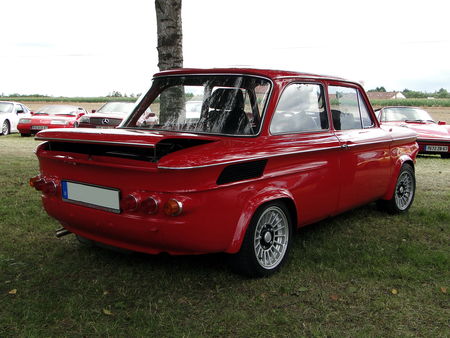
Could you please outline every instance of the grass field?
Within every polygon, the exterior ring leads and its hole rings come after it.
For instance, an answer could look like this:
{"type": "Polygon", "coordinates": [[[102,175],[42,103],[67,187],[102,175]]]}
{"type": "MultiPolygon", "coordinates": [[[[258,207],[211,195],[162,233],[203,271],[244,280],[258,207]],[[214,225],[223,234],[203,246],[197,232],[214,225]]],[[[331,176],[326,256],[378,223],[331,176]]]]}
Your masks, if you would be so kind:
{"type": "Polygon", "coordinates": [[[394,216],[381,212],[372,204],[302,229],[295,238],[293,254],[281,273],[266,279],[249,280],[234,274],[228,269],[225,255],[173,257],[161,255],[126,254],[81,246],[72,235],[56,239],[53,232],[60,226],[47,216],[40,204],[39,193],[28,187],[27,180],[39,171],[33,151],[38,143],[31,138],[21,138],[16,134],[0,138],[0,337],[120,336],[124,337],[147,336],[170,337],[231,336],[251,337],[256,336],[290,337],[303,336],[405,336],[448,337],[450,330],[450,161],[435,157],[422,157],[417,160],[417,196],[411,209],[406,215],[394,216]]]}

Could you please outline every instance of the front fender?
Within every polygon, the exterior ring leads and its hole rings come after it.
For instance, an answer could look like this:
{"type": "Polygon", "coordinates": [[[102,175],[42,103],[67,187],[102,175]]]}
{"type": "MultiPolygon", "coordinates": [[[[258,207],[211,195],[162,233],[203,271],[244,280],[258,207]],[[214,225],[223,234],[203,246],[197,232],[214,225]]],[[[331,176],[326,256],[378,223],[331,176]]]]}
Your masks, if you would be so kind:
{"type": "Polygon", "coordinates": [[[294,199],[292,195],[288,190],[273,186],[271,187],[266,187],[260,190],[257,195],[253,196],[251,199],[246,202],[242,209],[242,212],[237,224],[233,238],[229,246],[224,252],[231,253],[236,253],[239,251],[244,238],[248,227],[253,216],[257,209],[262,205],[268,202],[280,199],[288,199],[292,201],[296,205],[294,199]]]}

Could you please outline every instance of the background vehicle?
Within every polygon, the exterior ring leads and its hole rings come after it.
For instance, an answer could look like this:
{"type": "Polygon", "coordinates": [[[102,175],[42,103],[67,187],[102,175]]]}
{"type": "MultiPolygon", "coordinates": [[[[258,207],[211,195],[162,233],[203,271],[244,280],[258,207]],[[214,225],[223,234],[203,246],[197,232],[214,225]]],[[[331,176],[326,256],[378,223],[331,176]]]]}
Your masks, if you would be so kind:
{"type": "Polygon", "coordinates": [[[7,135],[13,132],[18,132],[17,126],[19,119],[29,113],[29,109],[24,105],[20,103],[14,102],[4,101],[0,101],[0,135],[7,135]]]}
{"type": "Polygon", "coordinates": [[[114,128],[118,126],[122,121],[132,110],[135,104],[131,102],[108,102],[103,105],[98,111],[94,111],[90,114],[85,115],[78,119],[75,127],[92,128],[114,128]]]}
{"type": "Polygon", "coordinates": [[[383,126],[398,126],[407,127],[415,131],[418,135],[417,140],[419,147],[419,152],[425,154],[439,154],[444,158],[450,158],[450,125],[448,125],[443,121],[434,121],[428,112],[421,108],[401,106],[392,106],[382,108],[376,111],[377,117],[383,126]]]}
{"type": "Polygon", "coordinates": [[[21,136],[28,136],[32,134],[35,134],[41,130],[53,128],[72,128],[79,117],[83,116],[86,112],[83,108],[69,105],[48,105],[41,108],[31,116],[25,117],[20,119],[17,128],[21,134],[21,136]]]}
{"type": "Polygon", "coordinates": [[[360,84],[338,78],[292,72],[250,69],[180,69],[156,73],[151,88],[124,122],[117,128],[98,132],[80,128],[68,130],[44,130],[35,138],[44,142],[36,150],[41,172],[29,181],[41,193],[45,210],[65,227],[58,234],[74,233],[83,240],[147,253],[194,254],[222,252],[231,254],[234,268],[241,273],[252,276],[267,276],[279,270],[288,257],[295,229],[376,200],[391,213],[405,213],[413,203],[415,191],[414,161],[418,150],[415,131],[399,127],[381,128],[360,84]],[[151,126],[138,123],[151,105],[158,108],[159,122],[151,126]],[[193,119],[186,114],[186,102],[193,97],[202,101],[200,115],[193,119]]]}

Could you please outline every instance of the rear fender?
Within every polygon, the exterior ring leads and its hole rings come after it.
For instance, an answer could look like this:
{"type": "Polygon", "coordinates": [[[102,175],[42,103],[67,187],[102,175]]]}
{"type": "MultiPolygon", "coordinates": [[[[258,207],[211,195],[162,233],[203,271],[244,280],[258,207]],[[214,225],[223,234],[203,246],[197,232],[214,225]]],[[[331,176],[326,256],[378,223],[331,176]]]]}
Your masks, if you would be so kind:
{"type": "Polygon", "coordinates": [[[406,163],[410,164],[413,168],[414,170],[414,160],[408,155],[402,155],[396,160],[392,174],[391,180],[387,191],[385,195],[381,198],[384,200],[390,200],[394,194],[395,188],[397,181],[398,176],[403,165],[406,163]]]}
{"type": "MultiPolygon", "coordinates": [[[[297,210],[294,199],[289,191],[278,187],[267,187],[263,189],[256,195],[246,202],[242,210],[243,210],[237,224],[233,238],[229,246],[225,251],[228,253],[236,253],[239,251],[252,217],[260,206],[271,201],[282,199],[287,199],[292,202],[290,206],[288,206],[291,211],[296,214],[291,207],[292,205],[297,210]]],[[[297,220],[293,219],[294,224],[296,224],[297,220]]]]}

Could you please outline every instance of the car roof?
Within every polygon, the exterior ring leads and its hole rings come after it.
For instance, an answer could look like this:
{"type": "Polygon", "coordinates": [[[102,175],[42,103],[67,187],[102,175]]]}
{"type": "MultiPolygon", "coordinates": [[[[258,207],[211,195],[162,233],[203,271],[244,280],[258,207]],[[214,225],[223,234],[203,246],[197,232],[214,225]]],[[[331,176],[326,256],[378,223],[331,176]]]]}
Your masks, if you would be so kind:
{"type": "Polygon", "coordinates": [[[323,79],[341,81],[356,83],[353,81],[351,81],[338,77],[308,73],[291,71],[279,70],[275,70],[251,68],[212,68],[208,69],[194,68],[181,68],[177,69],[169,70],[159,72],[154,75],[154,77],[169,76],[174,75],[217,74],[234,74],[251,75],[265,77],[273,80],[283,78],[289,78],[296,77],[294,78],[323,79]]]}

